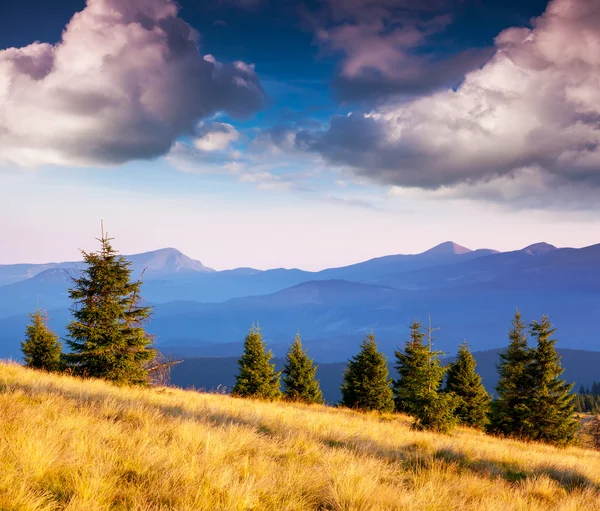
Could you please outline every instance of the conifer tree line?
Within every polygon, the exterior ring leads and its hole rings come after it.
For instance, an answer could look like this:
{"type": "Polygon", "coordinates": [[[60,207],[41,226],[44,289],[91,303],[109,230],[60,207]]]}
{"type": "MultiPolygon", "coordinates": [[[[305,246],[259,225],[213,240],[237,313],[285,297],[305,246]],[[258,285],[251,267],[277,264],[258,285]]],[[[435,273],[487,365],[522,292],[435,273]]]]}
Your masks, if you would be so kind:
{"type": "Polygon", "coordinates": [[[575,397],[575,408],[577,412],[588,413],[596,415],[600,415],[600,382],[594,381],[591,387],[589,386],[585,387],[581,385],[578,392],[575,397]]]}
{"type": "MultiPolygon", "coordinates": [[[[517,310],[509,334],[509,345],[500,355],[498,368],[499,379],[496,389],[497,397],[493,400],[484,387],[480,376],[476,371],[476,362],[466,343],[460,345],[456,359],[446,367],[442,363],[443,352],[433,349],[433,329],[416,321],[410,326],[409,338],[401,349],[395,351],[396,380],[389,376],[386,356],[378,350],[374,334],[370,333],[364,339],[357,354],[348,361],[341,387],[341,405],[363,411],[384,413],[399,412],[413,416],[413,425],[416,429],[448,432],[457,425],[477,428],[492,434],[559,445],[567,445],[575,441],[579,423],[574,415],[575,407],[572,385],[559,378],[563,371],[558,353],[555,348],[554,329],[546,316],[529,324],[529,334],[535,342],[534,348],[528,345],[526,326],[517,310]]],[[[260,330],[253,326],[246,338],[232,394],[239,397],[251,397],[271,400],[281,398],[309,403],[323,403],[323,397],[315,376],[317,368],[302,346],[299,334],[290,346],[283,371],[278,373],[271,361],[273,354],[266,349],[260,330]]]]}
{"type": "Polygon", "coordinates": [[[152,337],[144,330],[144,324],[152,312],[151,307],[144,306],[140,295],[142,283],[131,279],[131,263],[112,249],[111,240],[102,228],[102,236],[99,240],[101,248],[96,252],[81,251],[86,266],[78,277],[73,278],[69,295],[73,302],[71,309],[72,318],[67,327],[68,335],[65,342],[70,350],[64,354],[57,335],[49,329],[46,313],[39,308],[31,317],[31,323],[27,326],[22,348],[25,364],[31,368],[54,372],[65,371],[78,376],[100,378],[122,385],[146,385],[150,383],[157,353],[152,344],[152,337]]]}

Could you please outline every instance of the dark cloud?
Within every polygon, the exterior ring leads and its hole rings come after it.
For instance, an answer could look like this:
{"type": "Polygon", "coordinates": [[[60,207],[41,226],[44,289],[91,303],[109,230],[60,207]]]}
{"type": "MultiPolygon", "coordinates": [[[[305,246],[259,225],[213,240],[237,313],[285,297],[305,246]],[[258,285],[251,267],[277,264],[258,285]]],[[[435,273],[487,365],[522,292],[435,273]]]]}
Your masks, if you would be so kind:
{"type": "Polygon", "coordinates": [[[384,100],[392,96],[400,96],[408,98],[429,93],[444,87],[460,84],[467,73],[483,65],[493,53],[493,49],[487,48],[468,49],[449,56],[440,57],[432,54],[407,58],[405,63],[396,67],[392,73],[385,73],[374,68],[365,70],[357,76],[349,77],[339,74],[333,79],[333,87],[336,94],[340,99],[345,101],[384,100]]]}
{"type": "Polygon", "coordinates": [[[353,101],[386,98],[396,95],[415,95],[427,93],[440,87],[456,85],[461,82],[465,74],[483,64],[490,53],[488,49],[459,48],[443,38],[443,34],[452,23],[456,14],[467,1],[433,0],[419,2],[383,0],[326,0],[320,14],[312,16],[312,24],[316,39],[322,50],[342,56],[338,72],[333,81],[334,90],[340,99],[353,101]]]}
{"type": "Polygon", "coordinates": [[[178,16],[178,9],[173,0],[88,0],[86,8],[72,17],[58,45],[34,43],[26,47],[0,51],[0,160],[20,165],[61,164],[65,165],[116,164],[136,159],[152,158],[166,153],[179,136],[192,133],[198,120],[220,111],[239,117],[247,116],[262,106],[265,96],[253,67],[242,62],[223,64],[209,55],[203,57],[197,48],[198,34],[178,16]]]}

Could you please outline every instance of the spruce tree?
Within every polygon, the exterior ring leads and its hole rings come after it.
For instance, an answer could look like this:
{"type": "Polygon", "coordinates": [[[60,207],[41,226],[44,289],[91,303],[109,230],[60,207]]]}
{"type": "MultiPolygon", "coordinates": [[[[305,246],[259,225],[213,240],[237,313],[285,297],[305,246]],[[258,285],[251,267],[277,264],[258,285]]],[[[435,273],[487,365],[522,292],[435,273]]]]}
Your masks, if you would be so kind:
{"type": "Polygon", "coordinates": [[[281,372],[275,371],[275,365],[270,363],[273,355],[271,351],[266,351],[261,332],[259,328],[253,326],[246,337],[244,344],[244,351],[238,363],[239,367],[238,375],[236,375],[236,382],[232,390],[232,395],[240,397],[251,397],[268,400],[273,400],[281,397],[280,384],[280,378],[281,372]]]}
{"type": "Polygon", "coordinates": [[[453,394],[440,391],[446,369],[441,363],[442,352],[432,350],[431,346],[432,340],[431,334],[433,330],[429,327],[427,333],[428,342],[424,345],[424,336],[420,322],[416,321],[411,325],[410,339],[406,343],[404,351],[395,351],[396,362],[395,367],[398,372],[399,377],[394,383],[395,402],[398,410],[413,416],[414,420],[413,426],[417,429],[426,429],[441,432],[447,432],[453,428],[456,422],[454,411],[457,405],[457,399],[453,394]]]}
{"type": "Polygon", "coordinates": [[[394,410],[394,404],[386,357],[378,351],[375,337],[372,332],[362,342],[359,353],[351,358],[345,371],[341,388],[342,398],[342,405],[366,411],[391,412],[394,410]]]}
{"type": "Polygon", "coordinates": [[[543,316],[541,322],[534,321],[530,327],[530,334],[537,342],[528,371],[530,388],[529,399],[530,414],[526,430],[526,436],[532,439],[562,446],[575,442],[578,426],[578,422],[574,415],[574,401],[572,393],[573,384],[567,383],[559,377],[563,372],[560,357],[555,348],[556,341],[553,337],[555,330],[549,321],[547,316],[543,316]]]}
{"type": "Polygon", "coordinates": [[[458,401],[455,413],[459,423],[467,426],[481,428],[486,424],[490,403],[490,397],[483,385],[480,375],[475,371],[476,365],[475,360],[466,343],[460,345],[456,361],[450,365],[447,372],[446,381],[446,391],[452,393],[456,396],[458,401]]]}
{"type": "Polygon", "coordinates": [[[410,337],[405,345],[404,350],[395,350],[395,368],[398,373],[398,379],[393,382],[393,387],[396,410],[409,415],[415,415],[420,404],[417,401],[417,396],[422,385],[424,373],[428,360],[428,353],[424,343],[424,334],[420,322],[416,321],[410,325],[410,337]]]}
{"type": "Polygon", "coordinates": [[[61,356],[61,344],[58,340],[58,336],[48,328],[47,319],[47,314],[38,308],[35,313],[30,314],[31,320],[30,324],[26,328],[26,340],[21,343],[24,361],[27,367],[53,372],[61,370],[62,365],[61,356]]]}
{"type": "Polygon", "coordinates": [[[513,319],[512,326],[509,332],[509,344],[506,350],[499,354],[500,361],[497,367],[499,377],[496,387],[497,397],[492,403],[489,423],[486,429],[492,433],[520,438],[524,437],[526,427],[529,422],[530,408],[529,393],[531,389],[528,370],[532,357],[532,351],[527,344],[527,337],[525,331],[525,325],[518,310],[517,310],[513,319]]]}
{"type": "Polygon", "coordinates": [[[87,377],[102,378],[117,384],[128,385],[148,385],[148,363],[155,358],[156,353],[152,346],[152,337],[143,329],[143,324],[151,314],[151,308],[141,305],[140,289],[142,285],[141,281],[131,281],[131,263],[113,249],[107,234],[102,232],[100,251],[90,253],[82,251],[84,260],[87,265],[79,278],[73,278],[74,285],[69,294],[74,303],[71,309],[73,318],[68,327],[69,336],[67,342],[71,352],[64,356],[69,366],[75,374],[87,377]]]}
{"type": "Polygon", "coordinates": [[[291,401],[310,403],[323,403],[324,401],[318,380],[315,379],[317,368],[302,345],[300,335],[297,334],[287,353],[285,365],[283,371],[283,377],[284,397],[291,401]]]}

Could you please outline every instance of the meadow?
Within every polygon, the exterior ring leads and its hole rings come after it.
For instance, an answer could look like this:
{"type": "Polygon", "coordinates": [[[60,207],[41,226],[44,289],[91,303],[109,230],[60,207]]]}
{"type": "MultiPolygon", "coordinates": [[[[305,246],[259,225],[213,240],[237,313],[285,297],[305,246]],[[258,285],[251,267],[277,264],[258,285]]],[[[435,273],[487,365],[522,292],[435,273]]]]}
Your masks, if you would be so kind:
{"type": "Polygon", "coordinates": [[[99,380],[86,380],[34,371],[12,363],[0,363],[0,507],[3,511],[198,510],[244,511],[249,510],[359,510],[363,511],[396,510],[502,510],[600,510],[600,452],[576,447],[560,449],[545,445],[496,438],[461,427],[447,435],[413,431],[409,417],[397,414],[365,414],[342,408],[258,401],[170,388],[120,388],[99,380]]]}

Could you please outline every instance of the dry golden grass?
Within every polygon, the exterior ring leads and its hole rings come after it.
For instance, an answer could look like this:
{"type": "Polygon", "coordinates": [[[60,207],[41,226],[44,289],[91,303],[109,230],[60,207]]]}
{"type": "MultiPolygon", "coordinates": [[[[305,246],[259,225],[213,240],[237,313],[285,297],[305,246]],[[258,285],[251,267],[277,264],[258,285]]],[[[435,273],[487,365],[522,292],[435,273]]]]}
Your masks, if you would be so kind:
{"type": "Polygon", "coordinates": [[[365,415],[342,409],[252,401],[173,389],[131,389],[114,387],[101,381],[83,381],[69,377],[41,374],[13,364],[0,364],[0,510],[32,510],[228,510],[462,510],[600,510],[600,452],[575,448],[562,449],[498,439],[462,428],[448,436],[410,430],[408,417],[365,415]]]}

